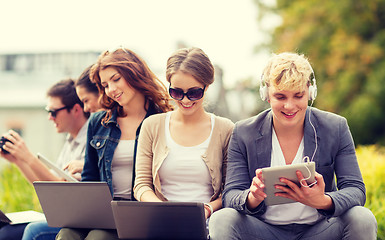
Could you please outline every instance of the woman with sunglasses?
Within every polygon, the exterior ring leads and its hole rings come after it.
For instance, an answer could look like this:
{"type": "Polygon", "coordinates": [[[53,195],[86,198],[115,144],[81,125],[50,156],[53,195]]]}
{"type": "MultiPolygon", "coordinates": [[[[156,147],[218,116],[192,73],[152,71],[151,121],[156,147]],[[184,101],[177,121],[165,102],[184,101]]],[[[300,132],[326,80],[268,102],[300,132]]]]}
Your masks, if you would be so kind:
{"type": "MultiPolygon", "coordinates": [[[[132,51],[124,48],[120,48],[114,51],[106,51],[100,55],[97,61],[90,70],[90,78],[97,86],[101,95],[100,102],[105,111],[96,112],[91,117],[88,130],[85,162],[82,174],[82,181],[103,181],[107,182],[113,197],[129,200],[133,200],[132,185],[134,179],[137,143],[137,137],[141,128],[142,121],[151,115],[172,110],[165,86],[161,82],[152,72],[144,61],[132,51]]],[[[62,228],[55,239],[118,239],[116,230],[90,229],[78,229],[62,228]]]]}
{"type": "Polygon", "coordinates": [[[221,194],[225,178],[224,174],[227,160],[227,147],[234,124],[229,120],[206,112],[203,105],[205,93],[214,80],[214,68],[206,54],[201,49],[195,48],[177,50],[167,61],[166,79],[170,83],[169,92],[178,108],[174,111],[152,116],[145,120],[139,137],[135,184],[134,189],[135,198],[140,201],[146,201],[150,202],[159,201],[200,202],[205,203],[205,215],[208,219],[212,213],[221,207],[221,194]]]}

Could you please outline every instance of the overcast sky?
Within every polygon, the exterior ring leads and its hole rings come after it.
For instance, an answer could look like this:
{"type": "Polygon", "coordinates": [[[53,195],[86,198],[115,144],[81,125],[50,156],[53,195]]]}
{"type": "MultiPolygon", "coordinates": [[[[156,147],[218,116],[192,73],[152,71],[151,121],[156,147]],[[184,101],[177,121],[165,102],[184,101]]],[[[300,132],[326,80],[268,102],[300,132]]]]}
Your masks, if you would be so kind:
{"type": "Polygon", "coordinates": [[[68,50],[96,50],[100,51],[113,48],[122,45],[133,50],[142,56],[155,71],[164,71],[167,59],[177,47],[178,42],[182,42],[189,46],[194,46],[202,48],[214,63],[222,67],[224,71],[224,80],[226,85],[231,86],[238,80],[249,77],[258,78],[261,72],[266,55],[255,55],[253,48],[264,39],[257,26],[256,17],[257,9],[252,0],[108,0],[67,0],[63,1],[53,0],[0,0],[0,52],[24,52],[68,50]]]}

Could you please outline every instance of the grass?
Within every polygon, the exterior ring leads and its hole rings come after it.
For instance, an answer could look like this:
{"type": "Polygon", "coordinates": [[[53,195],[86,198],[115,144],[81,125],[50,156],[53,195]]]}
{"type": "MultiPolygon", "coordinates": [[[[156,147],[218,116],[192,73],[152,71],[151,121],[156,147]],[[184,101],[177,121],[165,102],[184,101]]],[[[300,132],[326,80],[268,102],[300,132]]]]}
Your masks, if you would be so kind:
{"type": "MultiPolygon", "coordinates": [[[[378,235],[377,239],[385,240],[385,178],[382,177],[385,173],[385,147],[380,147],[376,145],[369,146],[358,146],[356,150],[358,160],[366,187],[367,193],[367,198],[365,206],[371,210],[377,219],[378,225],[378,235]]],[[[2,164],[0,170],[0,209],[4,212],[11,212],[29,210],[42,211],[37,197],[33,187],[22,175],[16,167],[8,164],[2,164]]]]}
{"type": "Polygon", "coordinates": [[[385,147],[379,147],[375,145],[370,146],[360,146],[356,149],[357,153],[357,157],[359,162],[360,167],[366,187],[367,194],[367,198],[365,206],[371,210],[375,216],[377,220],[378,226],[378,235],[377,239],[385,240],[385,179],[382,177],[385,173],[385,147]]]}
{"type": "Polygon", "coordinates": [[[0,208],[4,213],[10,212],[14,212],[28,210],[33,210],[37,211],[42,212],[38,198],[32,185],[24,178],[20,172],[15,166],[8,164],[2,164],[0,170],[0,208]]]}

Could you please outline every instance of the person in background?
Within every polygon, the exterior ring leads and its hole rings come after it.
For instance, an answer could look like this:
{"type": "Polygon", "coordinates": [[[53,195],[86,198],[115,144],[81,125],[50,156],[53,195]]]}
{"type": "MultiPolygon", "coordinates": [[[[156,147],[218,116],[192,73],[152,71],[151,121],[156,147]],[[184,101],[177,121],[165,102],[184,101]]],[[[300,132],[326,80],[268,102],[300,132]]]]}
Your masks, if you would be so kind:
{"type": "MultiPolygon", "coordinates": [[[[95,83],[91,82],[89,76],[89,72],[92,66],[92,65],[85,69],[78,79],[75,83],[76,92],[79,98],[83,102],[84,108],[84,112],[93,113],[97,111],[102,110],[102,108],[99,102],[99,92],[97,87],[95,83]]],[[[33,222],[28,224],[24,231],[23,235],[22,240],[54,240],[57,234],[61,228],[49,227],[46,221],[40,222],[33,222]]],[[[69,164],[64,168],[70,168],[75,172],[81,172],[83,168],[84,161],[77,161],[78,164],[69,164]]]]}
{"type": "MultiPolygon", "coordinates": [[[[90,74],[91,80],[96,83],[101,95],[100,101],[102,106],[105,110],[94,113],[91,117],[87,135],[87,142],[85,163],[82,174],[82,181],[106,181],[114,198],[120,198],[133,201],[132,186],[134,177],[137,145],[137,140],[143,120],[151,115],[172,110],[166,88],[162,83],[152,72],[144,61],[133,51],[123,48],[119,48],[116,50],[103,52],[91,69],[90,74]]],[[[118,239],[116,230],[62,228],[55,239],[118,239]]]]}
{"type": "Polygon", "coordinates": [[[305,56],[294,53],[281,53],[272,55],[263,72],[260,91],[262,99],[267,101],[271,107],[255,116],[236,123],[229,146],[229,156],[226,183],[222,200],[225,208],[213,214],[209,227],[211,239],[333,239],[376,239],[377,229],[376,219],[369,209],[363,207],[366,199],[365,188],[357,160],[354,143],[346,119],[338,115],[308,106],[309,101],[314,101],[317,91],[313,69],[305,56]],[[261,168],[273,166],[283,166],[305,162],[308,159],[315,162],[316,168],[315,181],[308,186],[302,172],[296,172],[300,186],[284,178],[279,179],[284,184],[274,186],[280,191],[275,195],[293,200],[294,203],[266,206],[265,201],[264,182],[261,168]]]}
{"type": "Polygon", "coordinates": [[[136,165],[136,176],[134,188],[135,198],[143,202],[175,201],[200,202],[205,204],[205,215],[208,219],[213,212],[221,208],[221,197],[225,176],[224,172],[227,160],[227,148],[233,127],[233,123],[228,119],[206,112],[204,108],[204,97],[207,90],[214,80],[214,68],[209,58],[200,48],[180,49],[170,56],[167,62],[166,79],[170,83],[169,94],[174,101],[177,107],[175,111],[154,115],[145,120],[139,137],[138,154],[136,165]]]}
{"type": "MultiPolygon", "coordinates": [[[[47,92],[48,101],[47,105],[48,117],[55,125],[57,133],[67,133],[67,137],[57,161],[58,166],[65,169],[75,177],[79,178],[81,170],[78,170],[78,162],[83,161],[85,153],[86,136],[87,126],[89,114],[83,111],[83,104],[77,96],[75,89],[75,84],[73,80],[67,79],[54,84],[47,92]]],[[[16,131],[10,130],[2,136],[9,140],[3,147],[8,153],[1,151],[1,157],[16,165],[24,175],[29,182],[40,181],[63,181],[63,179],[57,176],[52,172],[29,150],[22,137],[16,131]]],[[[25,228],[26,224],[19,224],[17,225],[7,225],[0,229],[0,239],[21,239],[25,228]]]]}
{"type": "Polygon", "coordinates": [[[87,112],[93,113],[103,109],[102,108],[99,101],[99,97],[100,97],[98,89],[95,83],[91,82],[89,75],[92,65],[89,65],[83,72],[78,79],[75,84],[76,90],[76,92],[78,96],[83,103],[84,107],[84,111],[87,112]]]}

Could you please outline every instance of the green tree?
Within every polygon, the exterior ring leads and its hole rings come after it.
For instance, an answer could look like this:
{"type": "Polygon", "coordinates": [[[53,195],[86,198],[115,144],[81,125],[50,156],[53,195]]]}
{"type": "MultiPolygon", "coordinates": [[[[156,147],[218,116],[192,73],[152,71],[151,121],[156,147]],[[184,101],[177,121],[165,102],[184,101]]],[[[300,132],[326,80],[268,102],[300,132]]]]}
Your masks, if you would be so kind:
{"type": "Polygon", "coordinates": [[[260,23],[266,23],[266,17],[270,14],[275,14],[281,17],[282,23],[271,31],[271,41],[258,48],[267,47],[274,52],[293,51],[305,54],[313,66],[317,80],[318,96],[314,104],[321,109],[337,113],[347,118],[354,138],[357,144],[385,143],[385,0],[342,0],[338,1],[332,0],[277,0],[274,6],[268,5],[266,1],[255,1],[258,6],[260,23]]]}

